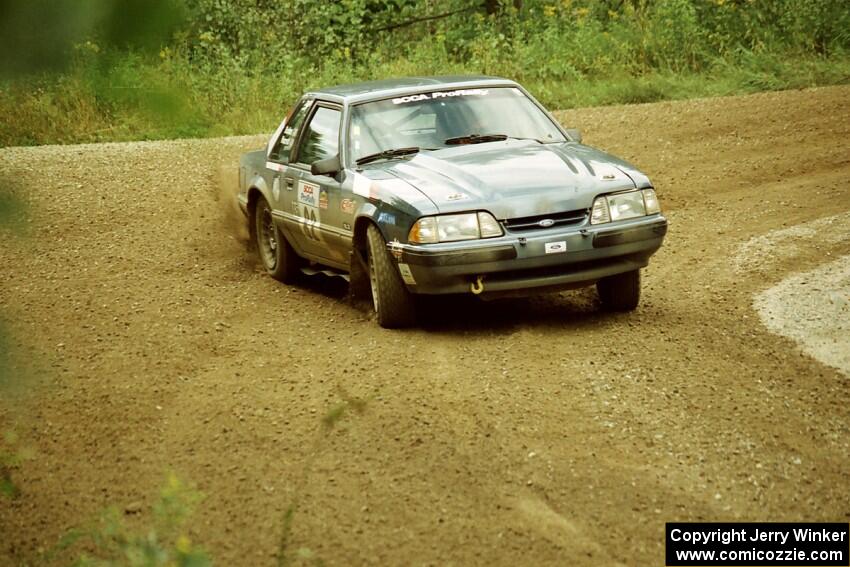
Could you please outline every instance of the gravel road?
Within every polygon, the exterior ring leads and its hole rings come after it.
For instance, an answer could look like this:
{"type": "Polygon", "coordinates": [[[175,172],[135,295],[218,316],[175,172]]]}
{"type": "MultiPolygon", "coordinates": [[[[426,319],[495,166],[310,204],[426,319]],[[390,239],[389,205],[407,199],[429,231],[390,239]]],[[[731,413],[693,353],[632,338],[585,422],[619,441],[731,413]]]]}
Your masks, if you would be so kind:
{"type": "Polygon", "coordinates": [[[589,291],[479,304],[466,298],[441,301],[419,328],[399,332],[380,329],[367,312],[347,301],[345,285],[323,278],[288,287],[266,277],[245,247],[244,230],[232,207],[233,173],[239,153],[264,144],[264,137],[1,149],[0,173],[32,210],[28,237],[4,234],[0,248],[0,306],[15,340],[12,353],[30,380],[28,392],[0,400],[0,430],[14,426],[36,455],[13,470],[22,494],[0,504],[0,565],[31,564],[72,526],[81,525],[111,504],[127,510],[130,526],[146,524],[167,470],[189,480],[206,496],[194,513],[189,535],[222,565],[325,564],[332,565],[661,565],[665,520],[850,521],[850,380],[762,324],[752,298],[790,275],[816,269],[850,252],[839,225],[823,223],[758,256],[739,252],[752,238],[850,212],[850,86],[749,96],[567,111],[558,118],[583,130],[586,142],[632,161],[652,176],[671,225],[665,245],[645,272],[643,302],[635,314],[602,314],[589,291]],[[285,512],[295,504],[285,558],[278,557],[285,512]],[[347,409],[331,428],[322,418],[347,409]]]}

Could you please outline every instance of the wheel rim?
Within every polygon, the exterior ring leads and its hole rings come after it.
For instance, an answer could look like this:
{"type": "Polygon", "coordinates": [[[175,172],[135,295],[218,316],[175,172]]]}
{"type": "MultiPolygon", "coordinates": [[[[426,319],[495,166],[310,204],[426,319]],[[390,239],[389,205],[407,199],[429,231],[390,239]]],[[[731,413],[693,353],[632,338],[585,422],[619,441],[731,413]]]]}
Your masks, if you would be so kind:
{"type": "Polygon", "coordinates": [[[263,205],[258,218],[257,236],[258,244],[264,264],[270,270],[274,269],[277,261],[278,235],[272,217],[271,212],[267,206],[263,205]]]}
{"type": "Polygon", "coordinates": [[[371,290],[372,291],[373,305],[375,312],[378,313],[379,311],[378,283],[376,270],[374,264],[374,255],[372,250],[369,250],[369,275],[371,290]]]}

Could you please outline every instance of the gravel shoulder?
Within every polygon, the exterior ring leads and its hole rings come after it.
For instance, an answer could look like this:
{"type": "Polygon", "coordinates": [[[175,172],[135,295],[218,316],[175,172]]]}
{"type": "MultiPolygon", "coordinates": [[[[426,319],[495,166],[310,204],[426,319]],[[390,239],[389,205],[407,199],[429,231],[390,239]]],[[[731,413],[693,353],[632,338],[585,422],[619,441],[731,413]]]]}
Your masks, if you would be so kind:
{"type": "Polygon", "coordinates": [[[37,454],[14,470],[23,495],[0,506],[0,564],[31,564],[70,528],[84,523],[108,505],[139,507],[127,520],[133,526],[146,522],[167,470],[191,480],[206,497],[196,510],[189,534],[222,565],[275,565],[285,512],[297,503],[291,526],[289,564],[310,563],[293,552],[303,547],[327,564],[517,565],[663,564],[664,521],[850,521],[850,381],[838,369],[775,332],[753,305],[785,303],[771,288],[789,277],[846,284],[846,268],[834,263],[850,254],[847,231],[821,226],[850,212],[850,86],[736,97],[559,112],[559,120],[582,129],[586,142],[632,161],[652,177],[671,224],[665,245],[645,272],[643,302],[633,315],[601,313],[591,292],[575,292],[482,304],[464,297],[439,303],[419,328],[398,332],[379,329],[368,313],[347,301],[345,286],[322,278],[287,287],[265,276],[245,245],[245,233],[231,198],[238,154],[264,144],[264,137],[1,149],[0,173],[32,210],[29,237],[4,234],[0,246],[0,305],[15,339],[12,354],[31,381],[28,394],[0,400],[0,430],[14,426],[37,454]],[[766,248],[747,244],[782,230],[793,230],[766,248]],[[322,419],[341,404],[349,409],[332,429],[322,419]]]}
{"type": "Polygon", "coordinates": [[[773,287],[757,295],[755,305],[765,325],[774,332],[789,337],[800,345],[807,353],[824,363],[838,369],[850,378],[850,256],[844,256],[819,268],[789,277],[773,287]]]}

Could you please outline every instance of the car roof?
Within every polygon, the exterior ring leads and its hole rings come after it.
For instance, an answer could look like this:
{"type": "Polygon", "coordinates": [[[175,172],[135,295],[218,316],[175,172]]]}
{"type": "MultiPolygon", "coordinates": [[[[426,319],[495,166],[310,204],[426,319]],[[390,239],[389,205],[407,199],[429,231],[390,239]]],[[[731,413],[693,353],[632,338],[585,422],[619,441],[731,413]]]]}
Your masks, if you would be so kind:
{"type": "Polygon", "coordinates": [[[340,85],[318,89],[307,94],[317,98],[329,100],[345,104],[350,104],[418,93],[424,90],[436,90],[490,86],[518,86],[514,81],[492,76],[458,75],[456,76],[421,76],[372,81],[340,85]]]}

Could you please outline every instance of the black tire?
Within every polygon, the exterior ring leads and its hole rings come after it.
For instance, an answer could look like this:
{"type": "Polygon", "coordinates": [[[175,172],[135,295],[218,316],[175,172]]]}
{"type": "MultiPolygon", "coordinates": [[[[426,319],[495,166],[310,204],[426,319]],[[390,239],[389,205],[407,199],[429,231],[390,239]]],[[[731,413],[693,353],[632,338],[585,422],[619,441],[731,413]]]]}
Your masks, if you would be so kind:
{"type": "Polygon", "coordinates": [[[639,305],[640,295],[640,269],[607,277],[602,279],[597,282],[597,289],[603,308],[609,311],[616,311],[625,312],[634,310],[639,305]]]}
{"type": "Polygon", "coordinates": [[[255,245],[260,259],[266,271],[274,278],[284,283],[292,283],[296,278],[299,272],[300,266],[299,258],[283,235],[275,225],[268,202],[260,196],[254,210],[255,245]]]}
{"type": "Polygon", "coordinates": [[[402,280],[395,264],[387,248],[385,240],[376,226],[370,224],[367,229],[369,277],[370,281],[374,307],[378,322],[383,328],[400,328],[412,325],[415,321],[415,307],[413,299],[402,280]]]}
{"type": "Polygon", "coordinates": [[[371,300],[371,288],[368,263],[363,252],[357,249],[351,252],[349,275],[349,292],[352,300],[356,301],[361,300],[371,300]]]}

